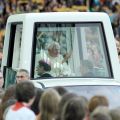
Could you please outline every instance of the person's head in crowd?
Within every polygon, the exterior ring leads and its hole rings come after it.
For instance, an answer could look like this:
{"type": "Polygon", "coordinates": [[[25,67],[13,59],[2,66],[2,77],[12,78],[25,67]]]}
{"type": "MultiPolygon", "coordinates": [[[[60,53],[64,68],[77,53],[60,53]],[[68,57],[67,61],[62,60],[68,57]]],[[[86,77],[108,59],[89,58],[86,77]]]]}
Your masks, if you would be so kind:
{"type": "MultiPolygon", "coordinates": [[[[1,107],[2,111],[2,116],[1,116],[3,120],[5,120],[6,115],[7,111],[9,108],[11,106],[16,103],[16,99],[14,98],[9,98],[11,99],[7,99],[9,100],[7,101],[3,104],[2,105],[2,109],[1,107]]],[[[1,120],[1,119],[0,118],[0,120],[1,120]]]]}
{"type": "Polygon", "coordinates": [[[10,85],[5,91],[3,96],[2,99],[1,103],[3,104],[4,103],[10,99],[14,99],[15,97],[16,87],[15,83],[14,85],[10,85]]]}
{"type": "Polygon", "coordinates": [[[120,107],[118,107],[110,110],[110,114],[112,118],[112,120],[120,120],[120,107]]]}
{"type": "Polygon", "coordinates": [[[93,96],[89,101],[89,105],[88,105],[90,113],[93,112],[96,107],[101,106],[107,106],[108,108],[109,104],[108,100],[105,96],[99,95],[95,95],[97,96],[93,96]]]}
{"type": "Polygon", "coordinates": [[[48,45],[48,52],[51,57],[58,57],[58,56],[60,52],[60,46],[58,42],[54,41],[48,45]]]}
{"type": "Polygon", "coordinates": [[[60,120],[61,120],[61,116],[63,109],[64,106],[67,102],[69,100],[78,96],[74,93],[73,93],[68,92],[64,94],[61,99],[59,104],[57,118],[55,119],[60,120]]]}
{"type": "Polygon", "coordinates": [[[1,100],[0,113],[0,120],[4,119],[3,118],[3,116],[5,109],[14,103],[16,99],[15,98],[15,89],[16,85],[12,85],[8,87],[4,92],[3,96],[1,100]]]}
{"type": "Polygon", "coordinates": [[[39,105],[40,111],[40,113],[41,117],[40,115],[40,120],[52,120],[56,118],[56,115],[58,111],[58,105],[60,101],[61,97],[55,89],[51,88],[50,88],[46,90],[45,90],[42,95],[41,98],[39,105]]]}
{"type": "Polygon", "coordinates": [[[1,70],[0,71],[0,88],[2,88],[4,83],[3,74],[1,70]]]}
{"type": "Polygon", "coordinates": [[[30,79],[29,76],[29,72],[25,69],[21,69],[17,71],[16,80],[17,84],[18,83],[24,80],[29,80],[30,79]]]}
{"type": "Polygon", "coordinates": [[[76,98],[73,98],[67,101],[68,102],[64,105],[61,117],[61,120],[83,120],[86,116],[86,106],[83,102],[83,101],[80,100],[79,97],[74,97],[76,98]]]}
{"type": "Polygon", "coordinates": [[[43,95],[43,90],[39,88],[36,88],[36,96],[34,101],[31,107],[31,110],[37,115],[38,115],[40,111],[39,107],[39,103],[41,98],[42,93],[43,95]]]}
{"type": "Polygon", "coordinates": [[[84,104],[85,108],[86,106],[86,111],[85,120],[89,120],[90,116],[89,110],[88,107],[88,103],[89,103],[88,99],[84,96],[78,96],[78,97],[82,104],[84,104]]]}
{"type": "Polygon", "coordinates": [[[40,59],[37,69],[37,74],[41,77],[52,77],[49,72],[51,71],[51,67],[50,63],[47,63],[47,61],[41,60],[40,59]]]}
{"type": "Polygon", "coordinates": [[[60,96],[62,96],[68,92],[66,88],[62,86],[55,86],[54,89],[58,92],[60,96]]]}
{"type": "Polygon", "coordinates": [[[93,65],[91,61],[87,60],[82,60],[84,61],[81,61],[80,71],[82,76],[87,77],[93,77],[93,65]]]}
{"type": "Polygon", "coordinates": [[[17,84],[16,85],[16,92],[15,93],[17,101],[22,103],[26,103],[26,104],[29,108],[33,103],[35,98],[36,92],[36,91],[35,87],[33,83],[29,81],[23,81],[17,84]]]}
{"type": "MultiPolygon", "coordinates": [[[[111,116],[110,115],[108,107],[103,106],[99,106],[91,113],[90,120],[112,120],[111,116]]],[[[115,120],[114,118],[113,120],[115,120]]]]}

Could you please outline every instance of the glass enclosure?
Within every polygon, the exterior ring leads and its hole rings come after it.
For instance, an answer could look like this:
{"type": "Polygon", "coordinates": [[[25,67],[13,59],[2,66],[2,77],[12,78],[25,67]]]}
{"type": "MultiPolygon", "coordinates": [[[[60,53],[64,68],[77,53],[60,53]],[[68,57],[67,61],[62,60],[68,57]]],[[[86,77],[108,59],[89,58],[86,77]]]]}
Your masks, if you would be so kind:
{"type": "Polygon", "coordinates": [[[109,78],[113,77],[112,74],[111,67],[109,59],[109,55],[106,49],[108,47],[105,47],[106,45],[104,34],[104,29],[103,31],[102,23],[36,23],[35,25],[33,51],[35,52],[35,56],[33,57],[34,61],[32,64],[34,71],[33,78],[42,77],[42,74],[46,73],[51,75],[53,77],[90,77],[95,78],[93,77],[105,78],[109,78]],[[44,61],[44,65],[42,64],[41,66],[40,61],[44,61]],[[49,67],[50,69],[47,68],[49,67]]]}
{"type": "Polygon", "coordinates": [[[120,86],[113,86],[115,85],[109,86],[104,86],[96,85],[98,86],[94,85],[88,85],[90,86],[83,85],[85,86],[73,86],[65,87],[68,91],[72,92],[78,94],[76,95],[85,96],[89,101],[90,99],[90,98],[96,95],[101,95],[106,97],[109,103],[109,107],[112,108],[119,107],[120,105],[119,98],[120,100],[120,86]]]}

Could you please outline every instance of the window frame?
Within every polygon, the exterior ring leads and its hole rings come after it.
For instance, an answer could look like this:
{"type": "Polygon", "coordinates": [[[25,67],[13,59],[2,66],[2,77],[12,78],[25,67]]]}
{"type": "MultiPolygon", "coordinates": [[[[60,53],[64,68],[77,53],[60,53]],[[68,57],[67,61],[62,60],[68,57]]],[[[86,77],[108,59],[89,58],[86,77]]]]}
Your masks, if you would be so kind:
{"type": "MultiPolygon", "coordinates": [[[[102,22],[101,21],[99,22],[35,22],[34,25],[33,36],[32,53],[31,60],[32,58],[31,63],[31,73],[30,71],[31,75],[30,73],[32,79],[34,79],[34,71],[35,63],[36,47],[36,41],[37,39],[35,38],[37,33],[37,26],[39,26],[39,24],[74,24],[74,27],[76,27],[76,25],[80,25],[80,26],[84,24],[84,25],[88,26],[86,25],[95,24],[99,24],[99,26],[102,26],[98,28],[103,32],[100,32],[100,33],[102,41],[101,42],[102,45],[105,58],[106,66],[108,71],[108,75],[110,76],[106,77],[90,77],[93,78],[110,78],[110,79],[114,78],[113,72],[112,69],[111,61],[109,52],[106,38],[105,33],[104,26],[102,22]]],[[[71,76],[70,78],[85,78],[87,77],[78,76],[80,77],[74,76],[75,77],[71,76]]],[[[60,78],[60,77],[54,77],[56,78],[60,78]]],[[[66,77],[62,77],[61,78],[65,78],[66,77]]],[[[80,48],[81,43],[79,46],[80,48]]],[[[78,42],[80,42],[79,40],[78,42]]],[[[68,76],[67,78],[69,78],[68,76]]]]}

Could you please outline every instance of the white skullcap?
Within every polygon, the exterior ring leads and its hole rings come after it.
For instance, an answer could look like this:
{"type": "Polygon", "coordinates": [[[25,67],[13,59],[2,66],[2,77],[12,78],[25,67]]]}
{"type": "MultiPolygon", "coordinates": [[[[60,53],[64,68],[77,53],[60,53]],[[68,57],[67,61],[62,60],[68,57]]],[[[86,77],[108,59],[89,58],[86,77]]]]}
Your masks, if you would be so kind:
{"type": "Polygon", "coordinates": [[[54,46],[58,49],[60,49],[60,46],[58,42],[54,41],[50,42],[52,43],[49,43],[47,47],[48,49],[52,49],[54,46]]]}

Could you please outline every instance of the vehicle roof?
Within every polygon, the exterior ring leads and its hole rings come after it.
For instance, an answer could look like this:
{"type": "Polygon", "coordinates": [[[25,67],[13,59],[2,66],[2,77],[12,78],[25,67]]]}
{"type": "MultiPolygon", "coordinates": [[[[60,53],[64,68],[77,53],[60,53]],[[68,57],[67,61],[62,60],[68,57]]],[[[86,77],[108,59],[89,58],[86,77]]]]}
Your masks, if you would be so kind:
{"type": "Polygon", "coordinates": [[[108,15],[106,13],[94,12],[51,12],[47,13],[29,13],[19,14],[11,15],[8,19],[9,22],[15,22],[26,21],[24,20],[29,19],[29,21],[34,21],[38,22],[36,21],[41,22],[39,21],[44,22],[42,21],[47,22],[49,21],[50,22],[56,21],[57,23],[57,21],[59,22],[63,21],[64,22],[68,22],[70,21],[75,22],[84,21],[82,22],[92,21],[90,22],[94,21],[98,22],[99,21],[106,21],[106,16],[108,19],[108,15]]]}

